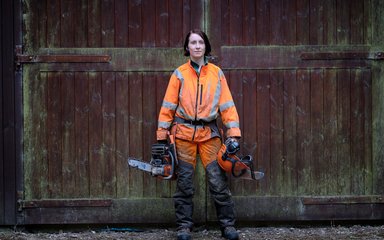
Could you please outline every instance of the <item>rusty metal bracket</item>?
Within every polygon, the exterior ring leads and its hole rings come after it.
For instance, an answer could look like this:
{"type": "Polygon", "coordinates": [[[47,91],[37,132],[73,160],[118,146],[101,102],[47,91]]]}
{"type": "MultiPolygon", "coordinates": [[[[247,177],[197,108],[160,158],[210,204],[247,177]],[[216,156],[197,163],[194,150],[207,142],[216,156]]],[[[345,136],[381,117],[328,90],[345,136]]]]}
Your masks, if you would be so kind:
{"type": "Polygon", "coordinates": [[[22,54],[22,45],[17,45],[15,51],[15,62],[18,67],[22,64],[27,63],[107,63],[111,61],[111,55],[90,55],[74,54],[52,55],[36,55],[22,54]]]}
{"type": "Polygon", "coordinates": [[[384,52],[371,52],[366,51],[362,52],[304,52],[300,54],[301,61],[302,60],[384,60],[384,52]]]}

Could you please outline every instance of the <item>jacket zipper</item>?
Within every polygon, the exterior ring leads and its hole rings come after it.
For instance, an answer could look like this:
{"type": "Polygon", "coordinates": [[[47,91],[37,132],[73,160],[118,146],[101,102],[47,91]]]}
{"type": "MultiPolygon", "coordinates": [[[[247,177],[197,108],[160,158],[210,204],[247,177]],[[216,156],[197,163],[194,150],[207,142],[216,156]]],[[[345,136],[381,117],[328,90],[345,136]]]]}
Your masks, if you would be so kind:
{"type": "MultiPolygon", "coordinates": [[[[196,95],[195,112],[195,117],[194,121],[197,121],[197,113],[198,107],[199,93],[199,89],[200,85],[199,81],[200,77],[200,73],[199,73],[196,72],[197,78],[197,91],[196,95]]],[[[194,128],[194,132],[192,138],[192,142],[194,139],[197,127],[195,124],[194,128]]],[[[202,67],[201,66],[200,72],[201,72],[202,67]]]]}
{"type": "Polygon", "coordinates": [[[201,84],[200,87],[200,105],[202,105],[202,99],[203,95],[202,97],[203,89],[203,84],[201,84]]]}

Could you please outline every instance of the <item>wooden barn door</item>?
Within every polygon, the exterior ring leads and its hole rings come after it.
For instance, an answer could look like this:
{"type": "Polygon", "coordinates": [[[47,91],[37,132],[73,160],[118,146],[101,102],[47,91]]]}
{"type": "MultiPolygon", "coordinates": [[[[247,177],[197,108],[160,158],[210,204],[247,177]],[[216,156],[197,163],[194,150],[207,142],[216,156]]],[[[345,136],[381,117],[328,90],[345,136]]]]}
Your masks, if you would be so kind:
{"type": "MultiPolygon", "coordinates": [[[[265,171],[265,178],[257,183],[233,179],[231,183],[239,220],[252,221],[259,220],[282,221],[286,220],[365,219],[383,218],[383,177],[384,173],[382,144],[382,128],[378,122],[383,110],[382,80],[383,40],[378,37],[382,35],[382,17],[378,17],[383,5],[375,1],[355,1],[339,0],[321,1],[305,0],[287,1],[281,0],[251,1],[210,1],[209,22],[209,33],[216,46],[220,46],[219,65],[224,69],[240,115],[243,135],[241,142],[243,154],[252,154],[256,167],[265,171]]],[[[208,219],[214,219],[215,214],[212,210],[208,215],[208,219]]]]}
{"type": "MultiPolygon", "coordinates": [[[[137,170],[128,168],[126,159],[130,156],[150,161],[151,144],[156,141],[157,117],[165,90],[172,71],[187,60],[183,55],[182,48],[184,35],[192,28],[202,28],[204,1],[192,1],[185,4],[181,1],[69,0],[50,1],[46,0],[28,0],[24,2],[25,44],[18,48],[18,62],[23,66],[24,84],[24,195],[19,207],[26,224],[164,222],[174,222],[174,211],[172,197],[176,182],[158,180],[137,170]]],[[[205,179],[199,164],[196,179],[195,216],[198,221],[205,221],[205,179]]]]}
{"type": "MultiPolygon", "coordinates": [[[[93,0],[25,0],[24,4],[24,44],[17,49],[17,61],[23,68],[23,91],[24,141],[23,164],[24,190],[18,208],[23,224],[97,223],[142,223],[174,221],[172,198],[175,182],[159,181],[141,172],[127,168],[126,161],[128,155],[149,160],[151,144],[155,141],[157,116],[169,77],[174,68],[187,60],[182,55],[183,36],[192,28],[201,28],[207,32],[210,38],[216,63],[224,70],[240,114],[243,137],[241,141],[243,154],[252,154],[256,167],[267,173],[262,181],[252,182],[231,178],[231,187],[236,203],[237,216],[240,221],[371,219],[383,219],[383,163],[382,138],[384,127],[382,122],[383,110],[382,76],[383,20],[380,14],[384,8],[382,1],[318,0],[244,0],[157,1],[93,0]]],[[[201,165],[196,176],[195,219],[200,222],[215,221],[215,213],[206,188],[206,183],[201,165]]]]}

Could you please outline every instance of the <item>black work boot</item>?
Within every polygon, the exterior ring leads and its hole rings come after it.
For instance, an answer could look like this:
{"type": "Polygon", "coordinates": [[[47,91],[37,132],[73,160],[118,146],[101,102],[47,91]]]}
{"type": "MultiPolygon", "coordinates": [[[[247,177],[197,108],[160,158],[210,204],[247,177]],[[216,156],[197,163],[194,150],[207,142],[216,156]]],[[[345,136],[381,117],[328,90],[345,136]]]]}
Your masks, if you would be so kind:
{"type": "Polygon", "coordinates": [[[190,230],[189,228],[181,228],[183,229],[179,229],[177,232],[177,240],[190,240],[192,239],[191,235],[190,230]]]}
{"type": "Polygon", "coordinates": [[[229,226],[222,229],[222,237],[226,238],[224,239],[233,240],[237,240],[239,239],[239,235],[235,228],[233,226],[229,226]]]}

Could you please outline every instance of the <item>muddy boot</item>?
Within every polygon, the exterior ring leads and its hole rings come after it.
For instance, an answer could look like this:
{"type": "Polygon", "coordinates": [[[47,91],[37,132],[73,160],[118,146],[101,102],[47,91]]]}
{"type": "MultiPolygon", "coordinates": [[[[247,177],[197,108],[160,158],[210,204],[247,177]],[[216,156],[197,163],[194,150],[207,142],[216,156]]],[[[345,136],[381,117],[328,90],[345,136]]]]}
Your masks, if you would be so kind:
{"type": "Polygon", "coordinates": [[[189,228],[181,228],[183,229],[179,229],[177,232],[177,240],[190,240],[192,239],[191,235],[190,230],[189,228]]]}
{"type": "Polygon", "coordinates": [[[235,228],[233,226],[229,226],[222,229],[222,237],[226,238],[224,239],[233,240],[237,240],[239,239],[239,235],[235,228]]]}

